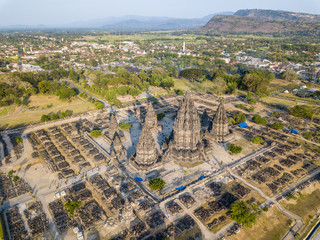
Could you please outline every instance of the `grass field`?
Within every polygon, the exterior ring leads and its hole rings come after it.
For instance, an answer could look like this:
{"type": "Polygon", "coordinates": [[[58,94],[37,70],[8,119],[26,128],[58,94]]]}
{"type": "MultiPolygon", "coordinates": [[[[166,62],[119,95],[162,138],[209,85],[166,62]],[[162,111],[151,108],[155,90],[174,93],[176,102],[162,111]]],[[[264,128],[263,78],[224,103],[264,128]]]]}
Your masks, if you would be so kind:
{"type": "Polygon", "coordinates": [[[181,42],[181,47],[182,45],[185,40],[186,44],[190,43],[195,44],[199,44],[205,42],[205,40],[203,39],[195,39],[200,36],[191,34],[178,36],[176,35],[171,35],[170,32],[156,32],[151,34],[144,33],[140,34],[122,35],[115,35],[93,36],[85,36],[78,40],[94,41],[94,42],[98,40],[103,41],[111,42],[122,41],[153,41],[164,42],[177,43],[181,42]]]}
{"type": "Polygon", "coordinates": [[[286,233],[289,229],[289,225],[288,218],[277,209],[275,208],[269,208],[268,212],[264,212],[259,216],[255,225],[251,228],[245,227],[241,228],[241,232],[228,238],[228,239],[233,240],[244,240],[242,239],[251,240],[257,240],[255,239],[264,240],[280,240],[286,233]]]}
{"type": "Polygon", "coordinates": [[[3,116],[10,114],[14,112],[16,108],[16,106],[9,106],[7,107],[1,107],[0,110],[0,117],[3,116]]]}
{"type": "Polygon", "coordinates": [[[57,96],[49,95],[36,95],[29,98],[30,102],[27,107],[24,107],[24,110],[20,111],[18,107],[8,115],[6,114],[3,116],[0,115],[0,128],[14,127],[15,126],[39,122],[42,115],[46,114],[55,113],[68,110],[72,112],[73,115],[89,111],[97,109],[92,103],[82,101],[82,100],[76,97],[69,101],[61,101],[57,96]]]}
{"type": "Polygon", "coordinates": [[[284,105],[288,107],[293,107],[297,105],[298,103],[294,101],[290,100],[281,99],[277,97],[273,97],[269,96],[271,97],[266,97],[261,99],[261,101],[266,103],[269,104],[275,104],[273,105],[279,104],[284,105]]]}
{"type": "Polygon", "coordinates": [[[196,91],[201,92],[213,91],[213,84],[212,82],[207,80],[207,81],[202,82],[202,83],[194,81],[194,82],[188,80],[183,78],[176,78],[175,80],[174,78],[175,84],[174,88],[176,89],[187,90],[192,90],[196,91]]]}
{"type": "Polygon", "coordinates": [[[320,190],[318,189],[309,194],[301,194],[303,195],[297,197],[297,200],[295,200],[295,203],[290,203],[294,200],[290,200],[289,204],[286,200],[281,202],[282,205],[290,211],[303,218],[306,224],[310,221],[310,216],[313,216],[312,217],[316,214],[315,209],[319,208],[320,206],[320,190]]]}

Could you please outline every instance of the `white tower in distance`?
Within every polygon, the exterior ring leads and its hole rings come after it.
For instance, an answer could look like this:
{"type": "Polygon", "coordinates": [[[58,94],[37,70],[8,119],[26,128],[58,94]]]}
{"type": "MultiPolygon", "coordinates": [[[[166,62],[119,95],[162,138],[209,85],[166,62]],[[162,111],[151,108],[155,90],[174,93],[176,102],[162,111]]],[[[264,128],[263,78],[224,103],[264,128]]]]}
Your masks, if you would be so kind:
{"type": "Polygon", "coordinates": [[[185,40],[183,43],[183,53],[185,53],[186,47],[185,40]]]}

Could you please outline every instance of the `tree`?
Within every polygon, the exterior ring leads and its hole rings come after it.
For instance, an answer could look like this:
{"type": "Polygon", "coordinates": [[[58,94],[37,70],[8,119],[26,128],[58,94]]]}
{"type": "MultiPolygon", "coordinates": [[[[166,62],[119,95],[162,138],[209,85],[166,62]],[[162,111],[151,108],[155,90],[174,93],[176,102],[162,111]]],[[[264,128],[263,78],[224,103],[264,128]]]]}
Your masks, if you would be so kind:
{"type": "Polygon", "coordinates": [[[163,179],[157,178],[153,179],[152,178],[149,182],[149,187],[154,190],[159,190],[163,189],[166,184],[166,183],[163,179]]]}
{"type": "Polygon", "coordinates": [[[260,144],[263,143],[263,138],[259,137],[255,137],[251,139],[251,142],[256,144],[260,144]]]}
{"type": "Polygon", "coordinates": [[[233,124],[238,124],[246,121],[246,115],[243,113],[239,111],[233,116],[234,121],[233,124]]]}
{"type": "Polygon", "coordinates": [[[70,88],[62,88],[58,90],[56,94],[56,95],[60,97],[58,98],[62,100],[65,99],[69,99],[77,94],[75,90],[70,88]]]}
{"type": "Polygon", "coordinates": [[[57,114],[53,113],[51,113],[50,118],[50,120],[53,120],[51,121],[59,119],[59,116],[57,114]]]}
{"type": "Polygon", "coordinates": [[[173,78],[169,77],[165,77],[167,78],[162,79],[161,84],[161,86],[166,88],[170,88],[174,86],[174,82],[173,78]]]}
{"type": "Polygon", "coordinates": [[[284,128],[284,124],[280,122],[276,122],[272,124],[271,127],[272,128],[278,130],[282,130],[284,128]]]}
{"type": "Polygon", "coordinates": [[[41,122],[45,122],[50,121],[50,118],[46,115],[42,115],[41,119],[40,120],[41,122]]]}
{"type": "Polygon", "coordinates": [[[104,108],[104,104],[102,102],[98,101],[94,103],[95,107],[98,109],[103,109],[104,108]]]}
{"type": "Polygon", "coordinates": [[[23,139],[20,137],[18,137],[15,139],[17,144],[23,143],[23,139]]]}
{"type": "Polygon", "coordinates": [[[150,80],[150,85],[159,87],[161,84],[162,80],[162,76],[159,74],[152,74],[150,80]]]}
{"type": "Polygon", "coordinates": [[[119,127],[121,130],[125,130],[128,131],[132,126],[132,124],[126,123],[121,123],[119,126],[119,127]]]}
{"type": "Polygon", "coordinates": [[[64,112],[60,112],[59,114],[59,118],[65,118],[71,116],[71,112],[70,111],[66,111],[64,112]]]}
{"type": "Polygon", "coordinates": [[[14,176],[13,179],[14,182],[17,182],[20,178],[18,176],[14,176]]]}
{"type": "Polygon", "coordinates": [[[281,74],[281,78],[288,81],[293,81],[298,79],[299,78],[299,74],[298,74],[295,72],[291,70],[287,70],[285,71],[281,74]]]}
{"type": "Polygon", "coordinates": [[[234,144],[229,144],[228,149],[229,152],[230,150],[231,154],[237,154],[242,152],[242,147],[234,144]]]}
{"type": "Polygon", "coordinates": [[[256,222],[256,211],[250,206],[246,203],[243,201],[237,201],[233,203],[230,208],[230,215],[232,219],[238,223],[251,228],[256,222]]]}
{"type": "Polygon", "coordinates": [[[183,95],[184,94],[183,90],[179,89],[178,89],[175,91],[177,95],[183,95]]]}
{"type": "Polygon", "coordinates": [[[69,216],[72,218],[76,209],[79,209],[81,206],[81,202],[79,201],[80,202],[74,201],[70,201],[72,202],[68,202],[64,205],[65,209],[67,209],[69,216]]]}
{"type": "Polygon", "coordinates": [[[253,73],[247,73],[244,77],[242,81],[242,83],[249,91],[254,92],[258,95],[263,95],[266,91],[270,81],[269,79],[261,75],[263,75],[264,74],[259,74],[255,72],[251,72],[253,73]]]}
{"type": "Polygon", "coordinates": [[[51,72],[50,70],[49,76],[54,80],[59,80],[61,76],[60,77],[60,73],[56,70],[52,70],[51,72]]]}
{"type": "Polygon", "coordinates": [[[214,93],[218,95],[221,95],[225,93],[227,89],[227,85],[223,78],[219,77],[218,77],[214,79],[213,82],[214,93]]]}
{"type": "Polygon", "coordinates": [[[158,121],[162,120],[165,116],[165,114],[163,113],[158,113],[157,115],[157,119],[158,121]]]}
{"type": "Polygon", "coordinates": [[[102,132],[101,130],[93,130],[90,134],[90,136],[96,138],[100,136],[101,136],[102,132]]]}
{"type": "Polygon", "coordinates": [[[267,119],[262,117],[258,114],[254,114],[252,120],[254,122],[258,124],[265,125],[267,125],[268,124],[268,120],[267,119]]]}
{"type": "Polygon", "coordinates": [[[140,78],[142,82],[146,82],[148,78],[148,75],[145,71],[141,70],[139,74],[139,78],[140,78]]]}
{"type": "Polygon", "coordinates": [[[200,69],[185,69],[180,72],[179,76],[190,80],[194,80],[192,81],[199,79],[203,74],[204,76],[204,72],[200,69]]]}
{"type": "Polygon", "coordinates": [[[78,82],[79,78],[79,76],[72,68],[69,72],[68,78],[71,80],[76,81],[74,82],[78,82]]]}
{"type": "Polygon", "coordinates": [[[215,67],[212,72],[211,74],[211,78],[214,79],[218,77],[222,77],[227,74],[227,73],[226,69],[222,67],[222,68],[215,67]]]}

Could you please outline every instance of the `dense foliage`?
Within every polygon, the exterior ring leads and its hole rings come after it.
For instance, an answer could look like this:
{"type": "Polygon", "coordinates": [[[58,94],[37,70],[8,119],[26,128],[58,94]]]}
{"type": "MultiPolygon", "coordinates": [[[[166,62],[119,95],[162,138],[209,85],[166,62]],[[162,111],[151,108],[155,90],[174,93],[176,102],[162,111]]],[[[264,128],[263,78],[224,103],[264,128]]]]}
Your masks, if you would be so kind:
{"type": "Polygon", "coordinates": [[[262,117],[258,114],[254,114],[252,120],[254,122],[258,124],[265,125],[269,124],[268,123],[268,120],[266,118],[262,117]]]}
{"type": "Polygon", "coordinates": [[[238,154],[242,152],[242,147],[234,144],[229,144],[228,149],[228,151],[232,154],[238,154]]]}
{"type": "Polygon", "coordinates": [[[163,189],[166,184],[166,183],[163,179],[157,178],[153,179],[152,178],[149,182],[149,187],[154,190],[159,190],[163,189]]]}
{"type": "Polygon", "coordinates": [[[90,136],[96,138],[100,136],[101,136],[102,132],[101,130],[93,130],[92,132],[91,130],[90,136]]]}
{"type": "Polygon", "coordinates": [[[282,130],[284,128],[284,124],[280,122],[276,122],[272,124],[271,123],[271,128],[278,130],[282,130]]]}
{"type": "Polygon", "coordinates": [[[120,123],[119,128],[122,130],[128,131],[132,126],[132,124],[126,123],[120,123]]]}
{"type": "Polygon", "coordinates": [[[251,139],[251,142],[256,144],[260,144],[263,143],[263,138],[259,137],[255,137],[251,139]]]}
{"type": "Polygon", "coordinates": [[[301,118],[309,119],[313,119],[313,117],[315,113],[314,109],[312,107],[305,105],[298,105],[291,108],[289,109],[291,114],[296,117],[301,118]]]}
{"type": "Polygon", "coordinates": [[[73,114],[69,111],[65,111],[65,112],[52,113],[48,115],[42,115],[40,121],[42,122],[46,122],[55,120],[65,118],[70,116],[73,114]]]}
{"type": "Polygon", "coordinates": [[[234,125],[237,124],[241,123],[246,121],[246,115],[240,111],[238,111],[238,112],[234,114],[232,118],[229,118],[229,123],[234,125]]]}
{"type": "Polygon", "coordinates": [[[71,202],[67,202],[64,206],[68,212],[69,216],[72,218],[76,209],[79,209],[81,206],[81,202],[75,201],[69,201],[71,202]]]}
{"type": "Polygon", "coordinates": [[[163,113],[158,113],[157,115],[157,119],[158,121],[162,120],[165,116],[165,114],[163,113]]]}
{"type": "Polygon", "coordinates": [[[251,228],[256,222],[256,216],[261,213],[260,212],[259,207],[256,205],[244,202],[245,201],[237,201],[233,203],[230,208],[230,215],[233,220],[240,224],[251,228]]]}

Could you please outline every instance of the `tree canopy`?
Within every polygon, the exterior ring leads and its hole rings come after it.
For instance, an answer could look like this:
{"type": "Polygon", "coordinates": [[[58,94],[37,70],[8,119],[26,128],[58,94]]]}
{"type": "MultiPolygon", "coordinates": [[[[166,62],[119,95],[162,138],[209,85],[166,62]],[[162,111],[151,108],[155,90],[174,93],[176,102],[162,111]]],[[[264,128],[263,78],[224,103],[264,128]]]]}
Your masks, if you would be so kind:
{"type": "Polygon", "coordinates": [[[237,201],[233,203],[230,208],[230,215],[232,219],[238,223],[251,228],[256,222],[256,215],[259,214],[259,211],[256,206],[254,206],[243,201],[237,201]]]}
{"type": "Polygon", "coordinates": [[[163,179],[157,178],[153,179],[152,178],[149,182],[149,187],[154,190],[159,190],[163,189],[166,184],[166,183],[163,179]]]}

